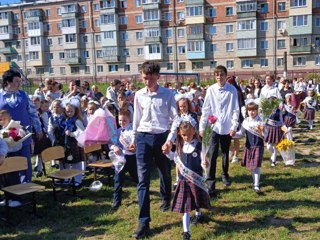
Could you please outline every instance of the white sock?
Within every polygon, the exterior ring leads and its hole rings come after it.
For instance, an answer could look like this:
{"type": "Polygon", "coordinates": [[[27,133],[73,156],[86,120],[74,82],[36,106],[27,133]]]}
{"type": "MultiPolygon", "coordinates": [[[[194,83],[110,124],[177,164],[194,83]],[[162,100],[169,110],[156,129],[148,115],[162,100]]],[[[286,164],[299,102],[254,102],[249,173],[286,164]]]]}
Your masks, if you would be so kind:
{"type": "Polygon", "coordinates": [[[308,120],[310,130],[311,129],[313,128],[313,120],[308,120]]]}
{"type": "Polygon", "coordinates": [[[190,232],[190,214],[188,213],[184,213],[182,218],[183,224],[183,232],[190,232]]]}
{"type": "Polygon", "coordinates": [[[53,167],[56,163],[56,161],[54,160],[53,161],[52,159],[51,164],[53,167]]]}
{"type": "Polygon", "coordinates": [[[293,136],[292,127],[288,127],[288,131],[287,136],[288,140],[293,141],[293,136]]]}
{"type": "Polygon", "coordinates": [[[274,144],[271,144],[267,143],[267,148],[268,150],[271,154],[271,161],[274,162],[276,161],[277,151],[274,144]]]}
{"type": "Polygon", "coordinates": [[[37,171],[42,171],[42,160],[40,155],[37,155],[36,158],[35,166],[37,169],[37,171]]]}
{"type": "Polygon", "coordinates": [[[179,180],[179,176],[176,176],[176,182],[180,181],[179,180]]]}
{"type": "Polygon", "coordinates": [[[259,167],[253,170],[251,170],[252,175],[253,179],[254,187],[259,187],[260,183],[260,169],[259,167]]]}

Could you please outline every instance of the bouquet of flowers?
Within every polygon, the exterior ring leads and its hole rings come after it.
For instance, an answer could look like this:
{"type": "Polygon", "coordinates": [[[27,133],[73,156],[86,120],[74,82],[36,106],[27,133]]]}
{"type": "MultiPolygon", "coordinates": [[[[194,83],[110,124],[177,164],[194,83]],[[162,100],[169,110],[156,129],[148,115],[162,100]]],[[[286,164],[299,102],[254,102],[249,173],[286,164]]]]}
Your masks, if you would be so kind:
{"type": "Polygon", "coordinates": [[[211,162],[211,158],[213,153],[213,149],[211,145],[212,136],[213,132],[213,126],[217,120],[218,118],[215,116],[212,115],[208,117],[208,123],[205,127],[202,139],[202,150],[201,154],[202,164],[201,164],[204,171],[203,174],[205,182],[207,179],[208,181],[210,170],[211,162]]]}
{"type": "Polygon", "coordinates": [[[295,142],[289,140],[285,138],[286,139],[281,140],[276,146],[276,147],[279,151],[284,161],[285,165],[294,165],[295,161],[295,150],[294,148],[295,142]]]}
{"type": "Polygon", "coordinates": [[[22,143],[28,138],[32,136],[32,133],[29,132],[26,127],[21,126],[19,121],[15,121],[11,120],[7,126],[3,129],[0,132],[0,137],[7,143],[8,147],[8,152],[14,152],[19,151],[22,147],[22,143]]]}
{"type": "Polygon", "coordinates": [[[266,121],[269,116],[271,115],[275,108],[277,108],[281,102],[282,101],[278,99],[273,97],[269,98],[267,98],[261,97],[260,100],[259,111],[259,115],[262,117],[263,121],[266,121]]]}

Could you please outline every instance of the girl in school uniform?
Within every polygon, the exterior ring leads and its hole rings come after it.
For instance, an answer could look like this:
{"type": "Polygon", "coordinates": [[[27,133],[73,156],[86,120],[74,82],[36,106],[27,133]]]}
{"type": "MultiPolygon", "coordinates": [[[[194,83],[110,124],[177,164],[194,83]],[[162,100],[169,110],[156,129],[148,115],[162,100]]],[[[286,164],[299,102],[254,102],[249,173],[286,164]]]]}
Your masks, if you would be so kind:
{"type": "Polygon", "coordinates": [[[307,95],[308,93],[307,97],[301,102],[303,103],[305,107],[304,114],[304,118],[307,122],[308,120],[308,126],[309,130],[313,129],[313,124],[315,117],[315,112],[317,104],[317,101],[315,97],[315,93],[313,89],[309,89],[307,95]]]}
{"type": "Polygon", "coordinates": [[[183,231],[183,239],[186,240],[190,239],[190,212],[196,209],[196,213],[192,221],[193,224],[197,224],[203,219],[201,211],[201,208],[210,209],[210,199],[206,187],[203,183],[201,161],[201,144],[196,128],[196,121],[191,117],[187,115],[182,118],[178,128],[177,139],[176,143],[177,151],[175,162],[179,171],[179,179],[173,200],[172,207],[172,211],[182,213],[183,231]]]}
{"type": "Polygon", "coordinates": [[[292,130],[296,123],[297,116],[297,112],[294,107],[291,103],[291,98],[292,94],[291,93],[287,93],[285,96],[285,102],[283,106],[283,121],[285,125],[287,128],[287,138],[292,141],[293,139],[293,134],[292,130]]]}

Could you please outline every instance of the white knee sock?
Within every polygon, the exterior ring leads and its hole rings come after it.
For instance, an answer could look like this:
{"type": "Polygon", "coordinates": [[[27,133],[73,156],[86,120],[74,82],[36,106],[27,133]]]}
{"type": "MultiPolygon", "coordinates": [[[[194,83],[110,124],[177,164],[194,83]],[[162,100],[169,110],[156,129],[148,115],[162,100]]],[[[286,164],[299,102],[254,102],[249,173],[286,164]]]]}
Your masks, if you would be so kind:
{"type": "Polygon", "coordinates": [[[190,214],[188,213],[184,213],[182,218],[183,224],[183,232],[190,232],[190,214]]]}
{"type": "Polygon", "coordinates": [[[293,136],[292,127],[288,127],[288,131],[287,136],[288,140],[293,141],[293,136]]]}
{"type": "Polygon", "coordinates": [[[253,170],[251,170],[251,172],[252,174],[254,187],[259,187],[260,183],[260,167],[257,168],[253,170]]]}
{"type": "Polygon", "coordinates": [[[35,166],[37,169],[37,171],[42,171],[42,160],[40,155],[37,155],[36,158],[35,166]]]}
{"type": "Polygon", "coordinates": [[[313,120],[308,120],[308,124],[310,129],[314,128],[313,127],[313,120]]]}
{"type": "Polygon", "coordinates": [[[277,151],[274,144],[271,144],[267,143],[267,148],[268,150],[271,154],[271,161],[274,162],[276,161],[277,151]]]}

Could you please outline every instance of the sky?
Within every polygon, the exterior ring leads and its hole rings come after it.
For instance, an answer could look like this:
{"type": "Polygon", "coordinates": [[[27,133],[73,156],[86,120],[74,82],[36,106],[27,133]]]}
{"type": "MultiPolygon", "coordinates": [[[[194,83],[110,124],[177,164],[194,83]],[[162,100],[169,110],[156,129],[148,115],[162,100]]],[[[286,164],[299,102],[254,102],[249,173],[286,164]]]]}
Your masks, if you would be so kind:
{"type": "Polygon", "coordinates": [[[4,5],[10,3],[8,4],[14,3],[18,3],[21,1],[19,0],[0,0],[1,5],[4,5]]]}

